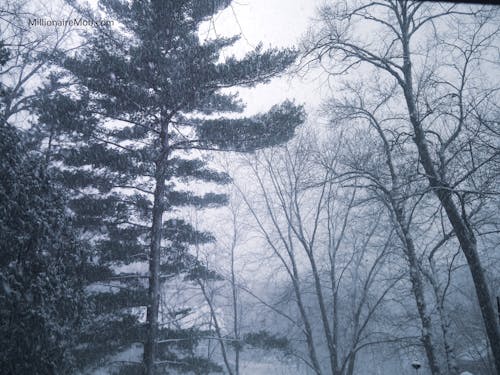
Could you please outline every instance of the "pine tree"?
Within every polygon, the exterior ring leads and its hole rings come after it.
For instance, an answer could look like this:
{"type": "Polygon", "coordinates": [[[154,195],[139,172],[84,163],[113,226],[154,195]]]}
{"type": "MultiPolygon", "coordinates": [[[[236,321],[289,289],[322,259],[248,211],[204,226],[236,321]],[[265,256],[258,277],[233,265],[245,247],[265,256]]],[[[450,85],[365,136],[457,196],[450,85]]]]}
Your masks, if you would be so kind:
{"type": "Polygon", "coordinates": [[[65,203],[60,191],[56,191],[54,185],[41,167],[36,157],[30,153],[16,129],[4,123],[0,128],[0,319],[0,366],[3,374],[28,374],[69,373],[76,368],[75,355],[78,335],[86,312],[83,288],[85,284],[81,276],[86,260],[84,251],[77,242],[64,208],[65,203]]]}
{"type": "MultiPolygon", "coordinates": [[[[222,185],[230,180],[226,175],[211,169],[198,150],[230,150],[246,152],[286,141],[293,136],[295,127],[303,121],[303,109],[288,102],[273,107],[269,112],[251,117],[229,118],[223,114],[240,113],[245,107],[235,94],[227,94],[222,89],[240,86],[252,86],[267,81],[281,72],[295,60],[295,51],[257,48],[241,59],[221,57],[221,50],[236,43],[237,37],[201,41],[197,33],[200,24],[229,5],[229,1],[184,0],[180,1],[131,1],[108,0],[100,2],[100,10],[121,26],[101,26],[97,32],[89,36],[87,45],[74,56],[67,56],[60,62],[77,85],[49,95],[66,78],[54,77],[48,87],[40,92],[39,115],[49,140],[47,159],[56,160],[62,182],[76,191],[71,207],[83,235],[88,236],[95,250],[95,262],[102,267],[95,280],[112,285],[105,291],[97,287],[94,296],[97,306],[102,306],[101,327],[90,329],[89,342],[94,338],[100,345],[89,344],[87,356],[90,364],[100,357],[104,359],[136,343],[144,343],[143,372],[149,375],[168,365],[183,371],[209,372],[221,369],[206,359],[193,356],[193,349],[205,333],[196,329],[173,331],[159,327],[159,308],[161,285],[178,276],[187,280],[218,278],[216,274],[207,269],[190,254],[189,246],[207,244],[215,239],[210,233],[199,231],[187,222],[175,216],[177,208],[188,205],[199,208],[219,206],[227,201],[224,195],[215,193],[197,194],[181,187],[195,180],[222,185]],[[148,278],[142,273],[123,274],[117,267],[147,262],[148,278]],[[141,306],[146,308],[146,326],[140,325],[141,306]]],[[[190,311],[169,312],[176,319],[190,311]]]]}
{"type": "MultiPolygon", "coordinates": [[[[150,183],[137,183],[142,178],[147,178],[152,167],[137,154],[111,145],[95,138],[94,134],[77,131],[71,134],[71,129],[88,129],[92,122],[85,110],[88,100],[73,101],[61,95],[44,96],[41,92],[42,99],[38,102],[40,120],[49,124],[47,138],[53,139],[49,159],[57,165],[51,168],[51,173],[56,174],[61,185],[74,191],[69,206],[74,216],[73,223],[79,228],[82,240],[86,240],[93,253],[94,266],[87,269],[86,277],[90,284],[94,316],[83,337],[79,361],[83,367],[96,367],[105,366],[113,355],[145,340],[145,328],[141,321],[141,307],[147,305],[148,284],[141,266],[148,261],[148,244],[150,236],[150,221],[152,209],[150,183]],[[121,272],[118,267],[134,265],[137,271],[121,272]],[[56,167],[60,163],[64,163],[62,168],[56,167]]],[[[192,281],[199,276],[217,279],[217,275],[205,269],[189,252],[189,246],[213,242],[212,234],[195,230],[189,223],[172,215],[163,225],[162,232],[165,243],[162,249],[161,282],[165,284],[178,276],[192,281]]],[[[197,366],[208,369],[219,369],[216,365],[191,354],[199,339],[211,333],[192,328],[188,330],[176,330],[166,327],[162,332],[162,337],[172,339],[174,344],[164,344],[162,350],[162,360],[182,364],[181,369],[188,371],[197,366]]],[[[199,180],[218,183],[224,183],[229,181],[226,175],[206,168],[204,160],[173,158],[166,178],[186,181],[193,176],[199,180]]],[[[214,206],[225,203],[225,196],[220,194],[206,194],[201,196],[185,191],[174,190],[173,182],[167,196],[169,204],[166,209],[191,205],[202,207],[206,205],[214,206]]],[[[121,364],[119,373],[138,373],[137,364],[121,364]]],[[[189,310],[169,312],[176,320],[190,314],[189,310]]]]}
{"type": "MultiPolygon", "coordinates": [[[[0,83],[0,323],[0,367],[5,374],[27,374],[70,373],[77,368],[75,356],[82,325],[87,317],[87,302],[83,288],[86,284],[82,270],[90,268],[84,249],[78,241],[70,218],[65,210],[65,191],[56,190],[54,182],[39,161],[39,155],[28,145],[26,133],[8,124],[5,120],[5,98],[9,95],[10,87],[0,83]]],[[[8,48],[0,41],[0,72],[12,57],[8,48]]]]}

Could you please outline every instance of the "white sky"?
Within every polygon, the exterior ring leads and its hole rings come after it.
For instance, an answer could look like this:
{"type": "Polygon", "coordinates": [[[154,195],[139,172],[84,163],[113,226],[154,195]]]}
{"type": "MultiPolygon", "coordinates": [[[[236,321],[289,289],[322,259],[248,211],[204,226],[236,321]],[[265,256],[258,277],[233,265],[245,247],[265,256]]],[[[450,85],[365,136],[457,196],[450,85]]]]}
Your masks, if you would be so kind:
{"type": "MultiPolygon", "coordinates": [[[[210,37],[214,36],[214,23],[216,35],[223,36],[242,35],[241,40],[228,53],[240,56],[260,43],[266,48],[271,47],[296,47],[310,24],[320,0],[235,0],[232,5],[217,15],[209,27],[210,37]]],[[[299,104],[306,104],[306,109],[310,112],[319,104],[326,94],[326,90],[320,90],[321,81],[310,74],[307,78],[307,82],[299,77],[286,76],[278,79],[274,79],[270,84],[260,85],[256,88],[238,90],[247,107],[249,113],[266,111],[272,105],[287,99],[294,99],[299,104]]],[[[201,34],[206,33],[206,29],[201,34]]]]}

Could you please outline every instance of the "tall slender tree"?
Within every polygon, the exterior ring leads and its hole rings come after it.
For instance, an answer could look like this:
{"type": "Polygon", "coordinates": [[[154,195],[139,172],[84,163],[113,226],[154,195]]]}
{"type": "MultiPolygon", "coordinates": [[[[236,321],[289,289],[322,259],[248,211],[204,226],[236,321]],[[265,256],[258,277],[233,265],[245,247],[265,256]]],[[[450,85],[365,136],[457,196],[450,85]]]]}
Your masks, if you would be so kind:
{"type": "MultiPolygon", "coordinates": [[[[115,338],[115,350],[123,349],[125,342],[143,342],[143,372],[150,375],[161,365],[173,365],[180,369],[191,370],[165,343],[172,342],[159,335],[172,334],[161,328],[160,303],[161,285],[173,277],[183,275],[189,280],[217,277],[189,255],[189,245],[206,243],[214,239],[209,233],[197,231],[190,224],[175,217],[174,208],[188,204],[200,207],[225,204],[225,196],[213,193],[199,195],[181,188],[193,179],[214,183],[226,183],[228,176],[208,168],[199,150],[221,150],[248,151],[285,141],[293,136],[295,127],[303,121],[303,109],[289,102],[274,106],[268,113],[247,117],[227,118],[223,113],[239,113],[245,108],[236,95],[223,90],[230,87],[251,86],[267,81],[281,72],[294,61],[296,54],[293,50],[263,50],[259,47],[241,59],[221,56],[221,51],[235,43],[238,38],[219,38],[201,41],[198,34],[199,25],[229,5],[229,1],[106,1],[99,2],[99,10],[115,21],[115,25],[101,25],[88,39],[86,47],[73,56],[65,56],[59,64],[69,73],[64,79],[54,78],[41,95],[39,116],[46,125],[43,130],[52,141],[46,158],[60,161],[65,167],[60,169],[61,178],[78,191],[72,206],[82,219],[82,230],[91,235],[96,246],[96,260],[103,263],[103,272],[97,279],[108,279],[112,296],[121,298],[121,320],[111,314],[112,321],[138,327],[137,331],[127,330],[130,336],[123,341],[115,338]],[[118,274],[118,265],[148,262],[147,275],[118,274]],[[137,311],[134,306],[146,306],[146,328],[141,331],[137,311]],[[72,88],[53,93],[53,86],[74,81],[72,88]],[[132,286],[136,299],[132,299],[124,286],[132,286]],[[125,311],[123,302],[129,303],[125,311]]],[[[198,359],[199,368],[210,371],[206,363],[198,359]]]]}

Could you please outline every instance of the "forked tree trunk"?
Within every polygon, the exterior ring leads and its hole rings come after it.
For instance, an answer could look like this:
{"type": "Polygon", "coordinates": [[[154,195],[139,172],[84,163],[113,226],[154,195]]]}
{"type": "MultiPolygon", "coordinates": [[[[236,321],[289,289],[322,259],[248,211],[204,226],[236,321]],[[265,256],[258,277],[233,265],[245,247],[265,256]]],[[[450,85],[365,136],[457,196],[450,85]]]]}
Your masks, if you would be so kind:
{"type": "Polygon", "coordinates": [[[444,209],[451,224],[465,256],[471,273],[483,319],[493,355],[496,368],[500,374],[500,332],[495,311],[484,272],[479,257],[475,235],[467,222],[467,218],[462,216],[452,197],[452,189],[446,182],[442,181],[435,167],[429,150],[425,133],[417,113],[416,101],[413,88],[410,54],[409,37],[403,34],[403,50],[404,62],[403,66],[404,80],[402,85],[411,124],[415,133],[413,139],[417,147],[421,164],[425,170],[429,185],[435,193],[444,209]]]}

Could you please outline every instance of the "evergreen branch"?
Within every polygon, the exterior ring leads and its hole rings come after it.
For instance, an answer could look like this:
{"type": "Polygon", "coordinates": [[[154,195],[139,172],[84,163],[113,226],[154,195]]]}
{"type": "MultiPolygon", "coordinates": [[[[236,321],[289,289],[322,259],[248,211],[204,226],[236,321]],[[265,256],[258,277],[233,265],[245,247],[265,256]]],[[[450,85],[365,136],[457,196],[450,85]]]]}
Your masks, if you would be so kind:
{"type": "Polygon", "coordinates": [[[134,189],[150,195],[154,195],[154,192],[141,188],[137,186],[127,185],[113,185],[112,188],[119,188],[130,189],[134,189]]]}

